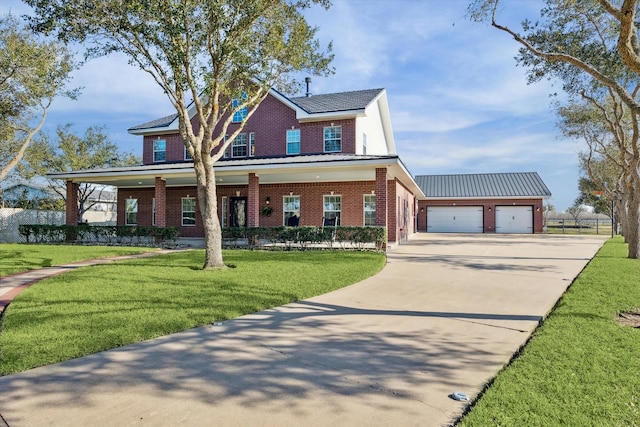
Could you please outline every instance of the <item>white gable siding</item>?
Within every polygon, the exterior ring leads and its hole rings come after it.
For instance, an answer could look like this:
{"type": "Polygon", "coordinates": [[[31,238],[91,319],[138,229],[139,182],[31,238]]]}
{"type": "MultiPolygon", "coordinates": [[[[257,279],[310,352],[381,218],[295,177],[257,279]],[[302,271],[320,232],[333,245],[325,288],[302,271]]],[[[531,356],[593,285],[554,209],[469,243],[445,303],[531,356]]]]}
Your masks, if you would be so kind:
{"type": "Polygon", "coordinates": [[[381,118],[380,110],[376,101],[369,105],[365,111],[365,116],[356,118],[356,154],[363,154],[363,134],[367,134],[367,155],[388,155],[387,141],[385,139],[385,134],[381,118]]]}

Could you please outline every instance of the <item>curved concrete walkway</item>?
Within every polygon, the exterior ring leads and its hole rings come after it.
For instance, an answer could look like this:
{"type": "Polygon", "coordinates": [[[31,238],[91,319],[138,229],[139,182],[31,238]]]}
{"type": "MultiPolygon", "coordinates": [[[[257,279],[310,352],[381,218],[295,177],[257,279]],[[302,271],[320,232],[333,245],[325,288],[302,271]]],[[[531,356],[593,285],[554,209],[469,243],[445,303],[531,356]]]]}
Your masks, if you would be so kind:
{"type": "Polygon", "coordinates": [[[515,353],[602,244],[605,237],[535,235],[530,236],[422,234],[389,254],[388,264],[380,274],[354,285],[322,296],[232,320],[21,373],[0,378],[0,417],[10,426],[212,426],[355,426],[366,425],[411,426],[447,426],[461,414],[467,403],[455,401],[448,396],[457,390],[474,397],[515,353]]]}

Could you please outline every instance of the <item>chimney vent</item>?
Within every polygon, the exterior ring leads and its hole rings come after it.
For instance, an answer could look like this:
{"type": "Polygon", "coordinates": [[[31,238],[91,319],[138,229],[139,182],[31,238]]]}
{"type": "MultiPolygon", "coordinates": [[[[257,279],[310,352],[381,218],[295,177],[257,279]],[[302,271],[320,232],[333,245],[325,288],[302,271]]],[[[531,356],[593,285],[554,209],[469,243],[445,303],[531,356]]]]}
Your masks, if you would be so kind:
{"type": "Polygon", "coordinates": [[[307,77],[305,78],[306,88],[306,97],[310,97],[311,95],[310,89],[311,77],[307,77]]]}

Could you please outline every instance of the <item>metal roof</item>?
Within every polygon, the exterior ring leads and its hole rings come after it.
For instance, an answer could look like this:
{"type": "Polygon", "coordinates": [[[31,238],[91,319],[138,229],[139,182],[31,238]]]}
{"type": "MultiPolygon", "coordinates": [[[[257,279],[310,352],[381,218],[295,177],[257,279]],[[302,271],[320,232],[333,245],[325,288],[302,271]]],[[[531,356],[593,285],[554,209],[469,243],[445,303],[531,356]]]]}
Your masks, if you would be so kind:
{"type": "Polygon", "coordinates": [[[551,197],[551,192],[536,172],[522,172],[518,173],[459,174],[451,175],[426,175],[416,176],[416,182],[428,198],[487,198],[494,197],[498,198],[515,197],[519,198],[540,197],[551,197]]]}
{"type": "Polygon", "coordinates": [[[291,101],[306,112],[312,114],[358,110],[364,110],[384,89],[372,89],[326,94],[305,96],[303,97],[290,98],[291,101]]]}

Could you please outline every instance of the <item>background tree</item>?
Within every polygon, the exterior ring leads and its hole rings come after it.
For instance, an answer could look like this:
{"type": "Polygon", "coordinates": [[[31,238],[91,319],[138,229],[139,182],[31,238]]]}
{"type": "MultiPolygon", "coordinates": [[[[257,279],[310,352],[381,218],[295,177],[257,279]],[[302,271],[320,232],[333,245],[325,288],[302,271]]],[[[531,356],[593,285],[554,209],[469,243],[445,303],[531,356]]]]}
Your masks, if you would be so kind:
{"type": "Polygon", "coordinates": [[[638,168],[640,164],[639,133],[638,119],[640,115],[639,86],[638,36],[635,17],[638,9],[638,0],[625,0],[617,6],[606,0],[584,0],[578,1],[546,0],[540,16],[534,21],[524,20],[520,33],[496,22],[500,0],[473,0],[469,8],[471,18],[477,20],[490,20],[492,26],[511,35],[522,46],[517,59],[519,63],[527,68],[529,82],[536,82],[544,78],[557,78],[572,101],[585,100],[602,113],[613,112],[629,118],[627,132],[617,136],[631,136],[625,143],[625,149],[620,151],[620,175],[623,182],[620,189],[624,192],[627,223],[626,237],[629,244],[629,258],[640,258],[640,176],[638,168]],[[624,106],[625,112],[615,106],[624,106]]]}
{"type": "Polygon", "coordinates": [[[42,40],[35,36],[12,15],[8,14],[0,17],[0,181],[4,179],[19,162],[33,138],[40,130],[45,120],[49,106],[55,97],[61,95],[75,97],[77,92],[64,90],[69,78],[69,73],[75,68],[75,63],[66,48],[60,43],[42,40]]]}
{"type": "MultiPolygon", "coordinates": [[[[74,133],[71,124],[57,127],[55,142],[46,134],[41,134],[27,150],[23,160],[18,169],[21,175],[28,180],[36,176],[45,177],[48,172],[65,172],[76,170],[136,165],[141,163],[139,158],[131,153],[120,151],[117,145],[109,141],[108,137],[104,132],[104,128],[95,126],[87,128],[83,136],[74,133]]],[[[82,222],[84,213],[102,200],[105,186],[97,186],[87,183],[80,183],[78,193],[78,222],[82,222]]],[[[65,182],[47,178],[50,188],[66,200],[65,182]]]]}
{"type": "Polygon", "coordinates": [[[91,56],[105,55],[115,51],[125,52],[132,63],[148,73],[164,91],[178,114],[180,135],[194,163],[198,201],[205,235],[205,268],[223,268],[221,231],[217,213],[216,180],[213,166],[230,143],[241,131],[272,86],[289,93],[294,86],[291,74],[303,70],[314,75],[330,73],[330,47],[323,53],[315,36],[317,30],[308,25],[300,11],[316,3],[329,7],[329,0],[102,0],[75,2],[64,0],[24,0],[34,8],[36,16],[32,21],[34,28],[48,33],[53,32],[64,41],[76,41],[93,44],[87,53],[91,56]],[[225,137],[234,113],[247,111],[237,131],[225,137]],[[194,111],[198,126],[191,121],[190,111],[194,111]]]}
{"type": "Polygon", "coordinates": [[[567,209],[567,213],[569,213],[574,221],[574,226],[580,226],[583,218],[586,211],[584,207],[580,202],[578,197],[574,203],[574,204],[567,209]]]}

